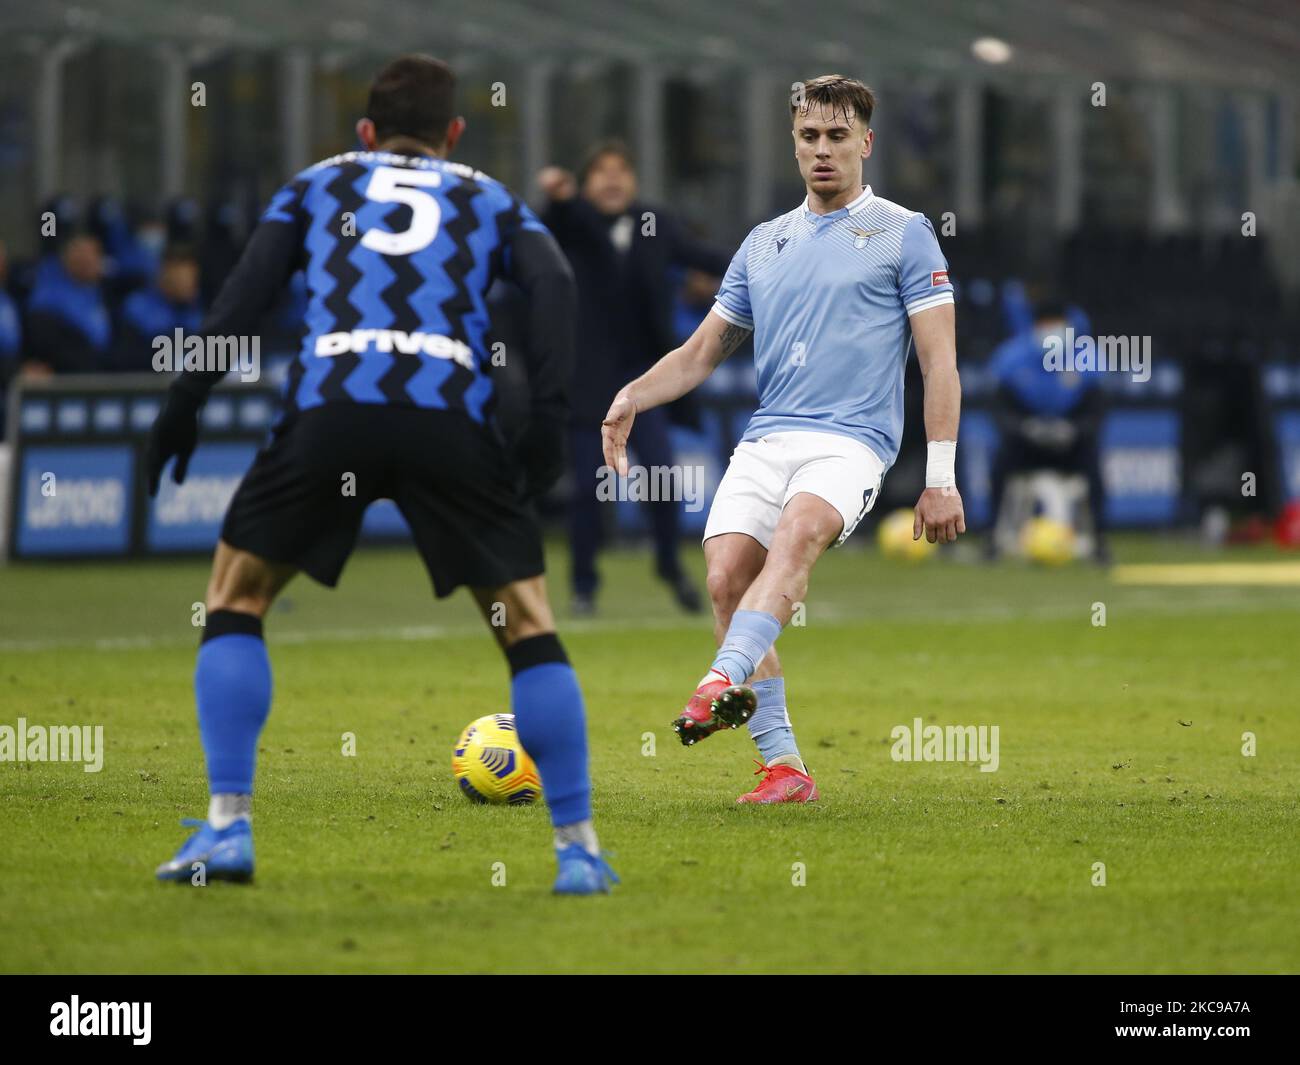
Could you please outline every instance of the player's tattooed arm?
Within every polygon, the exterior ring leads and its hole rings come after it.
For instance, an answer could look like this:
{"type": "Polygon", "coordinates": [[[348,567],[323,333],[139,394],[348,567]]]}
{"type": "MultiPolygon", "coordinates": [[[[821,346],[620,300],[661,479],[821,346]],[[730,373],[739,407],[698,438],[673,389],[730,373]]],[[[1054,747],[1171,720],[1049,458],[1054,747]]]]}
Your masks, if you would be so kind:
{"type": "Polygon", "coordinates": [[[738,325],[720,314],[716,307],[709,311],[693,335],[684,345],[701,364],[702,374],[701,380],[709,374],[739,348],[752,333],[752,327],[738,325]]]}
{"type": "Polygon", "coordinates": [[[723,359],[727,358],[737,350],[751,334],[752,330],[726,322],[718,335],[723,359]]]}

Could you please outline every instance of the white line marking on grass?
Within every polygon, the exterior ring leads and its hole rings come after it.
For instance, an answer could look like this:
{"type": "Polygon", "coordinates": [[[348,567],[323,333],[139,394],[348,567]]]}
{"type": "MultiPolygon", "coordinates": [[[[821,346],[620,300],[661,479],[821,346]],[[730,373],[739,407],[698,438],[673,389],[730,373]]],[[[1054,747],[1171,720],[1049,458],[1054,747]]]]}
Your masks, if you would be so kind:
{"type": "MultiPolygon", "coordinates": [[[[484,626],[480,621],[461,625],[431,625],[305,630],[282,630],[271,627],[267,633],[268,644],[272,647],[279,645],[297,645],[315,642],[343,642],[363,640],[382,640],[406,642],[480,636],[484,634],[484,626]]],[[[16,653],[78,648],[109,651],[142,650],[191,645],[197,648],[198,640],[187,632],[185,636],[142,636],[87,639],[0,640],[0,653],[16,653]]],[[[608,632],[694,628],[691,624],[671,618],[618,621],[573,621],[559,624],[560,633],[608,632]]]]}
{"type": "MultiPolygon", "coordinates": [[[[817,626],[836,627],[920,621],[943,626],[1024,620],[1064,620],[1082,616],[1078,604],[1070,600],[1034,605],[959,602],[938,604],[921,600],[904,605],[878,604],[863,609],[847,609],[836,603],[810,604],[808,632],[815,633],[817,626]]],[[[1201,613],[1234,614],[1267,610],[1300,611],[1300,600],[1289,596],[1262,600],[1258,592],[1226,588],[1205,588],[1187,596],[1171,597],[1168,592],[1130,588],[1118,604],[1129,616],[1201,613]]],[[[309,630],[281,630],[272,621],[267,635],[270,647],[318,642],[379,641],[410,642],[478,636],[485,632],[481,620],[455,625],[417,625],[309,630]]],[[[198,642],[187,626],[185,635],[23,640],[0,640],[0,654],[70,649],[113,651],[145,650],[190,645],[197,647],[198,642]]],[[[686,630],[705,635],[708,631],[700,621],[678,617],[648,618],[559,620],[559,635],[686,630]]]]}

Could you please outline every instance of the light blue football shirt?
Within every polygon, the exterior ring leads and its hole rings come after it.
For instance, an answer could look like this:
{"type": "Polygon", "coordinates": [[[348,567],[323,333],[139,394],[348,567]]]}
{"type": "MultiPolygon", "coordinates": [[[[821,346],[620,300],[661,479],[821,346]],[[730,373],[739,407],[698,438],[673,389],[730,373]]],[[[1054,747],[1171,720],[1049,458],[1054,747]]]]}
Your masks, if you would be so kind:
{"type": "Polygon", "coordinates": [[[911,344],[910,315],[954,301],[946,263],[932,226],[923,215],[876,196],[868,185],[856,200],[829,215],[816,215],[807,204],[753,228],[736,253],[716,298],[714,310],[730,323],[753,330],[760,403],[741,439],[754,440],[771,433],[790,431],[833,432],[860,440],[879,456],[887,469],[897,457],[902,432],[904,367],[911,344]]]}

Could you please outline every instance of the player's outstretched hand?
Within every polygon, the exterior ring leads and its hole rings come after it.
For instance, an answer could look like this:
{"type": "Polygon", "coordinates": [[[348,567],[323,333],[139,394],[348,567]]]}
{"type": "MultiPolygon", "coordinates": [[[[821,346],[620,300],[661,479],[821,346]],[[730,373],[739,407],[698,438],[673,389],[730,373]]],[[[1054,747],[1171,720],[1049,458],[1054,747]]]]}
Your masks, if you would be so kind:
{"type": "Polygon", "coordinates": [[[924,532],[928,543],[946,543],[955,541],[958,535],[966,531],[962,500],[956,487],[925,488],[915,508],[913,539],[918,540],[924,532]]]}
{"type": "Polygon", "coordinates": [[[626,396],[620,394],[614,400],[602,424],[602,443],[604,458],[607,465],[613,467],[619,476],[628,476],[627,443],[636,413],[636,407],[632,400],[626,396]]]}
{"type": "Polygon", "coordinates": [[[176,458],[172,476],[176,484],[184,482],[190,458],[197,445],[198,431],[198,415],[202,402],[187,392],[173,387],[168,389],[167,397],[150,431],[145,454],[145,466],[150,497],[156,496],[159,488],[162,471],[169,459],[176,458]]]}

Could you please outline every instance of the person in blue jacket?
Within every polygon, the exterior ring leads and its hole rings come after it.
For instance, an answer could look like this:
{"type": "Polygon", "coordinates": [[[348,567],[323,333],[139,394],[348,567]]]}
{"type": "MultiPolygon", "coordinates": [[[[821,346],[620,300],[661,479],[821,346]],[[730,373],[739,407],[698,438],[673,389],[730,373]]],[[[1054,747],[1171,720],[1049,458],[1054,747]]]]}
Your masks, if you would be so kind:
{"type": "Polygon", "coordinates": [[[107,370],[112,331],[111,318],[103,295],[104,257],[99,239],[88,233],[78,233],[68,238],[58,257],[48,256],[39,265],[27,308],[25,363],[33,363],[54,374],[96,372],[107,370]]]}
{"type": "Polygon", "coordinates": [[[133,292],[123,303],[120,326],[114,348],[113,366],[116,370],[143,372],[151,371],[155,337],[171,337],[177,328],[188,334],[198,333],[201,319],[198,264],[195,256],[186,249],[174,247],[165,250],[155,283],[133,292]]]}
{"type": "MultiPolygon", "coordinates": [[[[1077,339],[1089,335],[1089,322],[1080,309],[1046,301],[1020,319],[1024,324],[990,354],[989,368],[997,383],[997,416],[999,443],[992,474],[992,512],[996,523],[1010,475],[1041,469],[1083,474],[1088,484],[1089,503],[1095,531],[1094,560],[1105,564],[1109,559],[1106,531],[1104,490],[1100,467],[1098,437],[1101,414],[1101,395],[1096,374],[1050,367],[1044,356],[1054,337],[1063,341],[1069,326],[1077,339]]],[[[991,534],[985,544],[989,557],[995,557],[998,549],[991,534]]]]}

